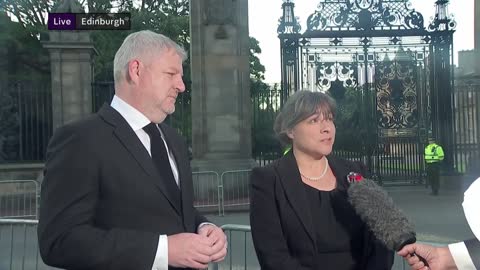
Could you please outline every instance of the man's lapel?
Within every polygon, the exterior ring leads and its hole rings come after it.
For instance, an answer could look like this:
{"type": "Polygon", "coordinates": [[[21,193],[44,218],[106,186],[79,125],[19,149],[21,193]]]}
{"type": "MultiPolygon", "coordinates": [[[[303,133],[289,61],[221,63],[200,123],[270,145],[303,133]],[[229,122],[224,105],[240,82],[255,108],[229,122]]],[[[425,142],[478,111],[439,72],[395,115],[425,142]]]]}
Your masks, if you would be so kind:
{"type": "Polygon", "coordinates": [[[184,158],[184,154],[179,151],[177,144],[172,138],[173,135],[169,132],[166,126],[167,125],[163,123],[159,125],[162,132],[164,136],[163,137],[167,144],[168,148],[172,153],[177,166],[178,176],[178,183],[180,188],[182,188],[182,184],[183,184],[181,180],[185,176],[182,174],[186,173],[185,166],[185,162],[181,162],[186,158],[187,158],[188,161],[188,157],[185,157],[184,158]]]}
{"type": "Polygon", "coordinates": [[[184,226],[191,229],[196,230],[195,225],[195,213],[192,212],[193,198],[193,190],[192,181],[187,179],[192,178],[192,173],[189,164],[189,159],[185,152],[182,152],[179,146],[180,142],[176,141],[174,138],[175,134],[172,134],[172,128],[167,126],[166,124],[162,123],[160,127],[164,135],[164,138],[169,148],[172,153],[175,160],[177,166],[178,176],[178,181],[181,191],[182,207],[182,211],[184,226]]]}
{"type": "Polygon", "coordinates": [[[179,214],[181,213],[180,209],[176,205],[171,195],[165,186],[151,157],[138,137],[123,117],[114,109],[110,105],[106,104],[98,112],[99,116],[114,127],[114,134],[126,149],[130,152],[141,168],[150,176],[149,178],[162,192],[167,198],[171,204],[179,214]]]}

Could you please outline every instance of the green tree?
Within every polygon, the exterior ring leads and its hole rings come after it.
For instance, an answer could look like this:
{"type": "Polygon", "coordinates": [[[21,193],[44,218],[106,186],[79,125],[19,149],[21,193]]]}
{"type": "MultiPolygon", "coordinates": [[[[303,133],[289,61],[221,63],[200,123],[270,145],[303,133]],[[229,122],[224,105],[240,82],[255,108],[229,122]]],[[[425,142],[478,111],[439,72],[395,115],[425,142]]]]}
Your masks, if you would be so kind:
{"type": "Polygon", "coordinates": [[[264,82],[265,78],[264,76],[265,70],[265,66],[261,62],[258,56],[262,51],[259,44],[259,41],[253,37],[250,37],[249,42],[249,56],[250,78],[250,86],[251,94],[254,95],[260,92],[267,91],[271,88],[264,82]]]}
{"type": "MultiPolygon", "coordinates": [[[[172,38],[177,42],[181,44],[188,50],[189,44],[189,4],[188,0],[165,0],[161,1],[147,0],[138,1],[128,0],[112,1],[114,0],[83,0],[79,2],[84,10],[90,12],[130,12],[132,20],[132,27],[130,31],[96,31],[92,32],[92,38],[99,55],[94,59],[95,63],[95,78],[102,80],[109,80],[113,79],[112,74],[113,69],[112,60],[116,51],[125,37],[131,32],[146,29],[162,33],[172,38]]],[[[27,34],[38,44],[23,43],[17,42],[17,44],[25,44],[27,50],[35,54],[42,50],[41,44],[39,42],[40,36],[44,36],[47,32],[47,25],[48,19],[46,15],[49,12],[53,12],[63,2],[50,0],[40,1],[32,1],[12,0],[10,1],[0,1],[0,13],[8,14],[16,20],[21,28],[14,31],[17,33],[27,34]]],[[[34,64],[36,57],[29,57],[29,62],[34,64]]],[[[0,33],[0,39],[6,38],[2,30],[0,33]]],[[[40,68],[45,69],[44,65],[40,68]]]]}
{"type": "Polygon", "coordinates": [[[265,80],[265,68],[258,57],[262,51],[258,41],[254,37],[250,37],[250,52],[249,56],[250,68],[250,85],[253,115],[252,128],[252,141],[253,155],[257,157],[270,155],[269,159],[277,158],[277,154],[281,149],[280,145],[274,136],[273,127],[274,120],[279,109],[280,95],[279,96],[280,91],[277,84],[271,87],[263,81],[265,80]]]}
{"type": "Polygon", "coordinates": [[[2,78],[3,82],[11,82],[28,79],[37,78],[40,76],[49,74],[49,61],[47,52],[43,51],[39,39],[24,27],[21,23],[12,21],[10,19],[6,14],[0,11],[0,66],[2,73],[6,74],[6,78],[2,78]]]}
{"type": "Polygon", "coordinates": [[[259,80],[264,80],[265,66],[261,63],[259,58],[258,57],[258,56],[262,51],[259,44],[259,41],[253,37],[249,37],[249,48],[250,54],[249,52],[250,72],[251,78],[253,78],[259,80]]]}
{"type": "MultiPolygon", "coordinates": [[[[115,53],[126,36],[132,32],[140,30],[150,30],[164,34],[180,44],[188,51],[190,50],[189,15],[189,0],[143,0],[139,1],[127,0],[80,0],[79,3],[84,10],[90,12],[131,12],[131,31],[93,31],[91,35],[95,47],[99,54],[94,58],[95,72],[94,77],[95,81],[113,81],[113,61],[115,53]]],[[[46,14],[55,10],[62,1],[47,0],[43,1],[33,1],[11,0],[0,2],[0,12],[7,13],[18,22],[18,28],[12,32],[25,34],[30,38],[31,42],[24,42],[18,39],[14,42],[25,44],[25,52],[31,52],[31,55],[26,54],[25,62],[37,66],[45,71],[49,70],[48,56],[40,44],[40,36],[44,36],[47,32],[47,19],[46,14]],[[42,61],[37,55],[43,55],[42,61]]],[[[184,79],[187,90],[182,96],[176,113],[167,120],[173,125],[177,127],[189,138],[191,123],[191,99],[190,95],[191,83],[189,59],[184,64],[184,79]]],[[[261,63],[258,56],[261,52],[258,40],[250,37],[250,53],[251,93],[268,91],[269,87],[264,81],[265,68],[261,63]]],[[[11,36],[6,37],[0,30],[0,39],[13,40],[11,36]]],[[[13,52],[13,56],[18,54],[13,52]]]]}

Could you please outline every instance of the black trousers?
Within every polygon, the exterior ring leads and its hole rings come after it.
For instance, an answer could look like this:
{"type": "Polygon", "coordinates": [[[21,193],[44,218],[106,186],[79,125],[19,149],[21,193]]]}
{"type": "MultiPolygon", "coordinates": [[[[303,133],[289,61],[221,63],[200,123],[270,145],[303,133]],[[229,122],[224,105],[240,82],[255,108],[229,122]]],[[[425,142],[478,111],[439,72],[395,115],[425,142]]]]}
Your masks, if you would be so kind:
{"type": "Polygon", "coordinates": [[[440,162],[436,162],[432,163],[427,163],[426,166],[427,176],[427,180],[434,194],[438,194],[439,187],[440,167],[440,162]]]}

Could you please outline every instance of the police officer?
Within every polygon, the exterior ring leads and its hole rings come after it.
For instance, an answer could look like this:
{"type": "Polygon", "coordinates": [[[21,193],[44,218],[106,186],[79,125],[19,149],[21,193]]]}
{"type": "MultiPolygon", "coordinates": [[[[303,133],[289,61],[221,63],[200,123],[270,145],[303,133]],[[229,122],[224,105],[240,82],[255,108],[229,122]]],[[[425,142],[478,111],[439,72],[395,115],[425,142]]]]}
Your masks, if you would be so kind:
{"type": "Polygon", "coordinates": [[[429,138],[428,144],[425,148],[425,152],[424,156],[426,164],[427,176],[427,180],[432,189],[432,193],[431,194],[435,196],[438,195],[439,185],[439,180],[440,164],[444,158],[444,154],[443,150],[441,146],[437,144],[433,138],[429,138]]]}

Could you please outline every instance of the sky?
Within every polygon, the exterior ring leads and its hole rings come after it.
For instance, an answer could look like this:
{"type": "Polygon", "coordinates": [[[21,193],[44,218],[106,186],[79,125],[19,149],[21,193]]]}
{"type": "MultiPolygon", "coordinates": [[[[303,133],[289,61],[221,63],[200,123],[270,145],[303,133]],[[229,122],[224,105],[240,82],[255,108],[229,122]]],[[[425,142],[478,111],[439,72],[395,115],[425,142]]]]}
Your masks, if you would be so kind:
{"type": "MultiPolygon", "coordinates": [[[[265,78],[267,83],[275,83],[281,81],[280,53],[280,44],[277,33],[278,21],[282,13],[281,7],[283,0],[249,0],[249,32],[250,36],[255,37],[259,42],[262,52],[259,56],[261,63],[266,67],[265,78]]],[[[474,0],[450,0],[449,12],[457,22],[457,26],[454,38],[455,64],[457,61],[457,52],[463,50],[471,50],[474,46],[474,40],[473,36],[474,30],[474,16],[473,12],[474,4],[474,0]]],[[[300,22],[302,29],[302,33],[306,28],[306,21],[309,15],[314,12],[318,4],[325,0],[295,0],[295,16],[300,17],[300,22]]],[[[423,14],[426,27],[433,17],[435,12],[435,8],[434,4],[436,0],[410,0],[413,8],[417,11],[423,14]]]]}

